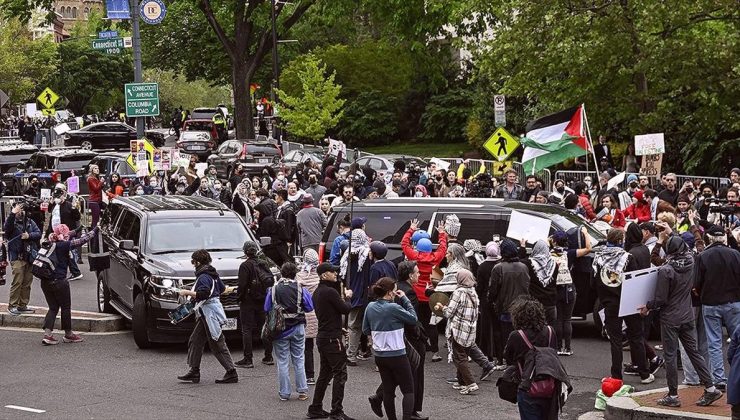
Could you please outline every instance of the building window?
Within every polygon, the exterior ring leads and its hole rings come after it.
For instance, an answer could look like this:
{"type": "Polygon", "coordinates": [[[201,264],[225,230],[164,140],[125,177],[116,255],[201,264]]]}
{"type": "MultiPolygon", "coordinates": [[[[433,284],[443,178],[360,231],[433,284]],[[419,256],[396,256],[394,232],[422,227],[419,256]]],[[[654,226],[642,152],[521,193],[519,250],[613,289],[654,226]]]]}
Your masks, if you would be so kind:
{"type": "Polygon", "coordinates": [[[77,17],[77,9],[75,6],[72,10],[72,18],[76,19],[77,17]]]}
{"type": "Polygon", "coordinates": [[[88,7],[85,7],[84,12],[84,17],[87,21],[88,17],[90,11],[88,7]]]}

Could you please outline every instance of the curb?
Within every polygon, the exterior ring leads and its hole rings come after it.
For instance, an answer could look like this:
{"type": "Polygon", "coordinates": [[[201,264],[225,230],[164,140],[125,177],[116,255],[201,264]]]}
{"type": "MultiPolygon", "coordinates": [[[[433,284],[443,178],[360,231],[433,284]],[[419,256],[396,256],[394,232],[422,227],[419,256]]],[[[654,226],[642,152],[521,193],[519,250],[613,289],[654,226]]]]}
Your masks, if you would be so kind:
{"type": "MultiPolygon", "coordinates": [[[[604,418],[608,420],[687,420],[691,419],[714,420],[727,420],[727,417],[705,414],[672,410],[640,406],[634,399],[629,396],[622,396],[608,399],[604,418]]],[[[652,394],[659,392],[667,392],[669,388],[662,388],[633,393],[632,396],[638,396],[652,394]]]]}
{"type": "MultiPolygon", "coordinates": [[[[124,318],[118,315],[79,311],[72,311],[72,329],[78,332],[113,332],[128,329],[124,318]]],[[[30,307],[38,312],[31,314],[14,315],[7,313],[7,304],[1,304],[0,307],[0,326],[5,327],[42,329],[47,308],[35,307],[30,307]]],[[[60,315],[56,317],[54,329],[61,329],[61,322],[60,315]]]]}

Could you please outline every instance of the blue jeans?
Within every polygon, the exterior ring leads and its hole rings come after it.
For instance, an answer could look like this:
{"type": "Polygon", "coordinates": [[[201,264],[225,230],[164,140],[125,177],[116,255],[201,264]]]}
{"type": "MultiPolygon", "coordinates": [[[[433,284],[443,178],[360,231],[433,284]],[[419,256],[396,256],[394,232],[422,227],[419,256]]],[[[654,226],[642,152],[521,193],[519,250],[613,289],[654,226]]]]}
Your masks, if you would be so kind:
{"type": "Polygon", "coordinates": [[[517,403],[521,420],[536,420],[547,419],[549,416],[550,407],[552,399],[548,398],[531,398],[526,391],[518,390],[517,397],[517,403]]]}
{"type": "Polygon", "coordinates": [[[296,391],[299,393],[307,393],[308,389],[307,380],[304,365],[305,333],[305,324],[300,324],[292,329],[294,330],[290,334],[273,342],[274,357],[278,368],[279,391],[279,395],[284,398],[289,398],[292,392],[290,381],[290,375],[289,368],[292,360],[293,367],[296,383],[296,391]]]}
{"type": "Polygon", "coordinates": [[[75,277],[80,275],[81,273],[77,263],[77,257],[79,256],[79,252],[80,252],[79,248],[72,248],[70,251],[69,266],[69,270],[71,274],[71,275],[75,277]]]}
{"type": "Polygon", "coordinates": [[[706,333],[709,356],[709,366],[715,383],[719,383],[726,384],[727,380],[724,369],[723,342],[722,326],[724,325],[731,334],[740,323],[740,302],[734,302],[721,305],[711,306],[703,306],[703,315],[706,333]]]}

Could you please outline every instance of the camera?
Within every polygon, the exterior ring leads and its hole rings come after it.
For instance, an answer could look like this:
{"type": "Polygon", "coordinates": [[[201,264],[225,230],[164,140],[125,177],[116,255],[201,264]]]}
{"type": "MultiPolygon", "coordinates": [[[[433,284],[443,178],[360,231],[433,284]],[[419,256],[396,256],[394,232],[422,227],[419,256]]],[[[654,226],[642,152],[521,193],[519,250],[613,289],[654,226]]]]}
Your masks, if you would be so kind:
{"type": "Polygon", "coordinates": [[[721,206],[712,206],[708,209],[710,213],[719,213],[723,215],[730,216],[736,213],[740,213],[740,207],[733,205],[723,205],[721,206]]]}

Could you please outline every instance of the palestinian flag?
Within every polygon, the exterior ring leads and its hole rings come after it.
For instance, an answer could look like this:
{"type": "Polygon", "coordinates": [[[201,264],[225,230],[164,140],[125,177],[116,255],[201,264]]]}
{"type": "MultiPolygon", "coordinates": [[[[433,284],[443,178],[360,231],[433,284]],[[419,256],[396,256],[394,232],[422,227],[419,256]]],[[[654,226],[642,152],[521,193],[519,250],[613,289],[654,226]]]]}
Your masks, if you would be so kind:
{"type": "Polygon", "coordinates": [[[520,140],[524,149],[522,162],[525,173],[529,174],[560,163],[568,159],[586,154],[589,150],[584,128],[585,110],[583,104],[529,122],[526,127],[526,136],[520,140]]]}

